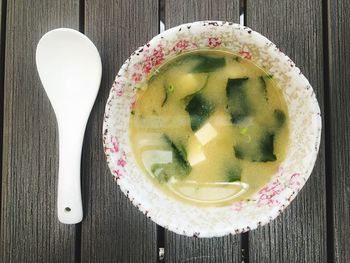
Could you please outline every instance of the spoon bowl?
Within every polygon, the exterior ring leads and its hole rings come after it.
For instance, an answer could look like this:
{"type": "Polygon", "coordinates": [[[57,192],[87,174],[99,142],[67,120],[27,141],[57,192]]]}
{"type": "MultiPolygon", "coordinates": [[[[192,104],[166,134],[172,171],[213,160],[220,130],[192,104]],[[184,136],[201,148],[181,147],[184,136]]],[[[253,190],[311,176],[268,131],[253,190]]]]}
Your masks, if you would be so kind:
{"type": "Polygon", "coordinates": [[[101,60],[97,49],[91,41],[84,35],[76,30],[65,28],[60,28],[48,32],[41,38],[37,46],[36,53],[36,61],[37,67],[41,81],[48,96],[55,113],[57,119],[59,135],[59,165],[58,198],[57,203],[59,220],[63,223],[72,224],[80,222],[83,216],[80,185],[80,166],[82,145],[86,124],[98,92],[101,79],[102,69],[101,60]]]}

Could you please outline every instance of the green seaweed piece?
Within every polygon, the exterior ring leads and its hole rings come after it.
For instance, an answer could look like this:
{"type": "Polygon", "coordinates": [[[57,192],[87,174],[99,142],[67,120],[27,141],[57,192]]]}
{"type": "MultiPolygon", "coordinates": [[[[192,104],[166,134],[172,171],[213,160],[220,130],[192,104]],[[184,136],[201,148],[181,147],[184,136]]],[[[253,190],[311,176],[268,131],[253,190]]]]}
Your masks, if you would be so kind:
{"type": "Polygon", "coordinates": [[[167,183],[171,176],[167,171],[169,166],[169,164],[164,164],[156,163],[151,165],[151,171],[152,173],[159,182],[160,183],[167,183]]]}
{"type": "Polygon", "coordinates": [[[191,123],[191,128],[194,132],[198,130],[210,116],[214,109],[214,107],[213,103],[206,99],[202,94],[198,93],[197,93],[192,96],[187,105],[185,109],[189,114],[191,123]]]}
{"type": "Polygon", "coordinates": [[[233,60],[239,63],[241,61],[241,57],[239,56],[235,56],[234,55],[233,60]]]}
{"type": "Polygon", "coordinates": [[[191,71],[191,72],[196,73],[206,73],[215,71],[220,68],[224,67],[226,63],[224,57],[219,57],[221,58],[201,55],[194,55],[193,58],[197,60],[198,60],[197,64],[195,65],[191,71]]]}
{"type": "Polygon", "coordinates": [[[168,93],[166,87],[164,87],[164,98],[162,103],[161,106],[162,108],[164,106],[168,99],[168,93]]]}
{"type": "Polygon", "coordinates": [[[266,101],[268,100],[267,91],[267,87],[265,79],[265,76],[262,76],[258,78],[260,82],[260,84],[261,90],[264,95],[266,101]]]}
{"type": "Polygon", "coordinates": [[[256,159],[258,160],[252,160],[258,162],[263,162],[274,161],[276,160],[276,156],[274,153],[274,140],[275,134],[273,133],[267,133],[261,138],[260,143],[260,158],[256,159]]]}
{"type": "Polygon", "coordinates": [[[244,121],[244,120],[247,116],[247,114],[245,113],[238,112],[236,113],[231,113],[231,122],[234,124],[238,124],[244,121]]]}
{"type": "Polygon", "coordinates": [[[185,148],[181,145],[177,146],[165,133],[164,138],[166,142],[172,149],[175,154],[176,157],[182,158],[184,162],[188,162],[186,161],[187,157],[187,154],[185,148]]]}
{"type": "Polygon", "coordinates": [[[203,89],[207,86],[209,78],[209,74],[208,74],[204,83],[202,87],[194,93],[189,95],[188,95],[182,99],[186,106],[185,109],[189,114],[191,123],[191,128],[193,131],[197,131],[204,123],[209,117],[210,115],[213,111],[215,107],[212,102],[206,99],[202,93],[203,89]]]}
{"type": "Polygon", "coordinates": [[[241,95],[238,93],[242,92],[242,91],[244,87],[243,87],[248,79],[248,77],[244,77],[244,78],[231,79],[229,78],[227,82],[226,89],[226,96],[229,98],[231,98],[237,95],[241,95]]]}
{"type": "Polygon", "coordinates": [[[151,165],[151,171],[154,176],[158,181],[160,183],[164,183],[168,182],[171,177],[183,177],[188,175],[191,171],[191,167],[187,159],[187,154],[185,148],[180,144],[176,145],[167,135],[164,135],[164,141],[168,149],[172,151],[173,159],[171,163],[155,163],[151,165]]]}
{"type": "Polygon", "coordinates": [[[280,128],[284,125],[286,118],[285,113],[282,111],[278,109],[276,109],[273,114],[274,114],[274,118],[276,123],[276,127],[279,128],[280,128]]]}
{"type": "Polygon", "coordinates": [[[178,146],[166,135],[164,135],[165,140],[167,144],[171,147],[173,155],[173,164],[179,169],[176,169],[177,175],[182,175],[180,176],[188,175],[191,170],[191,167],[187,159],[187,153],[185,149],[182,145],[179,144],[178,146]]]}
{"type": "Polygon", "coordinates": [[[230,169],[227,171],[227,175],[226,176],[227,182],[233,182],[240,181],[241,179],[241,174],[242,170],[240,166],[236,165],[234,166],[230,169]]]}
{"type": "Polygon", "coordinates": [[[276,160],[276,156],[274,153],[274,139],[275,133],[265,132],[262,137],[257,140],[260,140],[256,143],[242,143],[234,146],[234,150],[235,156],[238,159],[250,161],[255,162],[263,162],[274,161],[276,160]]]}
{"type": "Polygon", "coordinates": [[[246,84],[249,78],[245,77],[246,78],[228,79],[226,87],[226,95],[228,99],[228,109],[231,116],[231,121],[233,124],[237,124],[244,120],[251,112],[251,108],[248,102],[248,97],[246,91],[246,84]]]}
{"type": "Polygon", "coordinates": [[[234,147],[235,156],[237,159],[241,159],[242,160],[247,158],[247,156],[246,155],[243,147],[239,145],[237,145],[235,146],[234,147]]]}

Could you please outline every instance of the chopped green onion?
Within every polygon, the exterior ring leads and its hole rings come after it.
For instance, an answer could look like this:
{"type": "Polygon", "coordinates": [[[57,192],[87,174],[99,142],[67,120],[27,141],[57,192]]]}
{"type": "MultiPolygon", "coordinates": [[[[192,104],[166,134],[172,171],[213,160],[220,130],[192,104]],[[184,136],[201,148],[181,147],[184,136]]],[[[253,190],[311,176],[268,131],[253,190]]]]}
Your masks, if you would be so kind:
{"type": "Polygon", "coordinates": [[[245,127],[240,129],[240,134],[244,135],[248,132],[248,128],[245,127]]]}
{"type": "Polygon", "coordinates": [[[171,93],[174,92],[175,88],[173,84],[169,84],[168,89],[167,91],[171,93]]]}

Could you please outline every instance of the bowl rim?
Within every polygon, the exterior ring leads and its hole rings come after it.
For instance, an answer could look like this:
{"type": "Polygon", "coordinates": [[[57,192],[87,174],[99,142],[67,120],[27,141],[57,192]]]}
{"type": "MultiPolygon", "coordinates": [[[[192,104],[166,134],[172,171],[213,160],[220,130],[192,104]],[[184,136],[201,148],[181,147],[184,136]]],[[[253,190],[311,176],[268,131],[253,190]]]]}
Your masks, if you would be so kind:
{"type": "MultiPolygon", "coordinates": [[[[322,128],[321,111],[315,95],[312,102],[316,112],[320,118],[316,120],[314,129],[317,129],[316,139],[316,143],[313,154],[315,154],[314,158],[310,160],[308,172],[304,175],[305,179],[298,187],[278,209],[274,209],[271,213],[263,217],[256,225],[249,225],[245,228],[233,229],[234,228],[217,230],[212,232],[208,231],[197,232],[195,231],[184,231],[176,225],[165,222],[159,217],[153,214],[149,208],[146,209],[142,204],[137,193],[130,192],[120,179],[114,175],[115,180],[122,191],[137,208],[154,222],[161,226],[178,234],[182,235],[200,237],[217,237],[232,234],[239,234],[251,230],[268,223],[274,219],[283,212],[286,207],[293,201],[297,194],[303,187],[310,176],[316,161],[319,149],[321,138],[322,128]]],[[[173,34],[183,27],[189,27],[203,26],[204,24],[216,26],[221,25],[226,25],[231,26],[235,30],[242,30],[246,32],[252,32],[261,39],[277,48],[272,42],[262,35],[246,26],[226,21],[196,21],[189,23],[185,23],[168,29],[154,36],[149,42],[142,46],[141,46],[127,58],[120,68],[116,77],[116,80],[123,74],[126,67],[128,67],[132,57],[139,51],[148,47],[150,42],[156,42],[168,34],[173,34]]],[[[103,136],[103,146],[109,168],[112,174],[114,166],[111,163],[111,158],[108,152],[108,145],[107,138],[109,134],[109,113],[111,109],[113,100],[115,99],[113,86],[112,85],[106,104],[102,130],[103,136]]],[[[314,92],[309,82],[288,56],[281,52],[280,53],[284,58],[284,60],[290,61],[294,66],[294,71],[299,71],[300,78],[304,83],[308,85],[312,92],[314,92]]]]}

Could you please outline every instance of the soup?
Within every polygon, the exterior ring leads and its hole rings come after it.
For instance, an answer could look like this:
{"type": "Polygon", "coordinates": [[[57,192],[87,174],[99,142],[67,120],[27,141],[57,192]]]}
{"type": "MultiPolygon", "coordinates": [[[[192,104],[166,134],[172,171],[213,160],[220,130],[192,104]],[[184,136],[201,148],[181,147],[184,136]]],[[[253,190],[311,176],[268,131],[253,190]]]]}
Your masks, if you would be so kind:
{"type": "Polygon", "coordinates": [[[288,140],[288,110],[280,89],[273,78],[253,63],[227,51],[200,49],[195,51],[181,54],[167,61],[154,72],[138,91],[136,103],[130,118],[130,140],[134,156],[141,169],[152,178],[155,184],[169,195],[182,201],[198,205],[213,206],[220,206],[244,199],[248,199],[269,181],[285,157],[288,140]]]}

